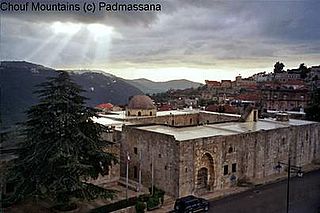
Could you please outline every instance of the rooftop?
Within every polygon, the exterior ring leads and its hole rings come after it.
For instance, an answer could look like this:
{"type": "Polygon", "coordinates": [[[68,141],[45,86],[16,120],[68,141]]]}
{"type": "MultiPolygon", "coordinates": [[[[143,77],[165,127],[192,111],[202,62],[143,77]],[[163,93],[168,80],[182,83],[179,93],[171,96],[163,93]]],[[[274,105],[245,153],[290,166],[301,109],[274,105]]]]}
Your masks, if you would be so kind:
{"type": "Polygon", "coordinates": [[[288,127],[291,126],[308,125],[316,122],[309,121],[299,120],[292,119],[286,122],[280,122],[273,119],[260,119],[256,122],[230,122],[200,126],[177,128],[159,125],[146,126],[136,127],[137,129],[170,135],[171,135],[178,141],[182,141],[200,138],[228,135],[234,135],[244,133],[261,131],[262,130],[268,130],[288,127]]]}
{"type": "MultiPolygon", "coordinates": [[[[201,113],[199,112],[204,113],[220,115],[224,115],[234,117],[241,117],[240,115],[234,114],[222,113],[205,111],[201,110],[193,109],[184,109],[182,110],[178,110],[160,111],[156,112],[156,116],[160,116],[177,115],[183,115],[201,113]]],[[[128,120],[137,118],[137,116],[126,116],[125,111],[112,111],[111,113],[107,114],[103,114],[99,115],[105,118],[108,118],[112,120],[116,120],[121,121],[126,119],[128,120]]],[[[148,116],[143,116],[146,117],[148,116]]]]}
{"type": "Polygon", "coordinates": [[[133,96],[129,102],[127,109],[156,109],[155,105],[153,103],[152,99],[149,97],[145,95],[135,95],[137,96],[133,96]]]}

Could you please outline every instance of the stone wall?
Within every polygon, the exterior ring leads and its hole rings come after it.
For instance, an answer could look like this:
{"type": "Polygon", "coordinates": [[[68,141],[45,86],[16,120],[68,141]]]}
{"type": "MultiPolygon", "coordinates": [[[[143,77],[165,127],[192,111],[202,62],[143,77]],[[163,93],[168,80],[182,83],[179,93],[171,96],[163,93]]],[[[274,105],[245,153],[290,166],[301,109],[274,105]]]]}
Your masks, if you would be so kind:
{"type": "Polygon", "coordinates": [[[123,139],[121,145],[121,176],[125,177],[126,173],[126,152],[130,154],[129,173],[129,178],[138,181],[138,174],[140,163],[139,152],[142,156],[141,162],[142,178],[142,184],[147,187],[151,187],[152,167],[152,163],[154,167],[154,182],[156,186],[162,189],[171,196],[178,197],[200,193],[204,191],[212,191],[229,188],[236,184],[238,180],[247,181],[254,181],[276,175],[279,171],[275,170],[275,167],[279,161],[286,163],[288,160],[288,153],[291,153],[292,164],[298,166],[304,166],[320,159],[320,122],[306,125],[290,125],[275,129],[250,132],[231,135],[220,135],[212,137],[194,139],[183,141],[176,141],[173,136],[139,129],[134,126],[123,126],[123,139]],[[201,175],[208,177],[205,183],[201,175]]]}
{"type": "Polygon", "coordinates": [[[240,117],[219,113],[214,113],[199,112],[195,113],[190,113],[175,115],[174,114],[161,116],[155,116],[131,118],[127,119],[127,121],[138,124],[158,124],[172,126],[176,127],[193,126],[201,124],[210,124],[217,123],[234,121],[238,121],[240,117]]]}
{"type": "Polygon", "coordinates": [[[239,115],[239,117],[235,115],[230,115],[222,113],[208,112],[199,112],[199,123],[202,124],[211,124],[225,122],[238,121],[240,117],[239,115]]]}
{"type": "Polygon", "coordinates": [[[159,124],[171,126],[177,126],[175,127],[184,126],[190,126],[197,125],[199,122],[199,114],[197,113],[192,113],[194,114],[171,115],[167,115],[154,117],[148,116],[150,117],[140,117],[127,119],[127,121],[138,124],[159,124]]]}
{"type": "Polygon", "coordinates": [[[272,130],[225,136],[219,136],[192,140],[180,142],[180,152],[179,165],[180,169],[179,186],[179,197],[197,193],[198,173],[201,168],[210,166],[204,158],[204,156],[211,156],[213,160],[211,164],[213,168],[208,168],[209,184],[212,184],[206,190],[213,191],[219,189],[225,189],[231,187],[235,182],[231,180],[233,176],[238,180],[244,180],[251,181],[261,179],[279,173],[274,168],[279,161],[286,163],[288,159],[288,151],[290,146],[292,163],[293,165],[302,166],[309,164],[320,158],[320,123],[301,126],[293,126],[272,130]],[[232,173],[232,164],[236,164],[236,171],[232,173]],[[224,175],[224,166],[228,166],[228,172],[224,175]]]}
{"type": "Polygon", "coordinates": [[[109,172],[103,175],[104,176],[100,175],[99,176],[96,180],[90,179],[89,182],[90,182],[97,185],[106,187],[117,184],[120,178],[120,150],[121,132],[113,130],[109,131],[102,134],[102,138],[111,143],[104,150],[105,152],[112,153],[117,157],[119,162],[116,164],[111,164],[113,165],[109,167],[109,172]]]}
{"type": "Polygon", "coordinates": [[[126,112],[126,116],[155,116],[156,114],[156,109],[127,109],[126,112]]]}
{"type": "Polygon", "coordinates": [[[129,167],[129,178],[138,182],[140,162],[142,162],[141,163],[142,183],[145,187],[150,187],[152,179],[152,163],[154,170],[154,185],[159,188],[165,190],[169,195],[173,195],[177,194],[178,188],[178,182],[179,178],[177,161],[178,157],[178,144],[172,136],[137,129],[132,126],[123,126],[123,135],[124,139],[121,144],[121,176],[126,178],[126,172],[127,152],[130,156],[129,167]],[[140,161],[140,153],[141,151],[141,161],[140,161]]]}

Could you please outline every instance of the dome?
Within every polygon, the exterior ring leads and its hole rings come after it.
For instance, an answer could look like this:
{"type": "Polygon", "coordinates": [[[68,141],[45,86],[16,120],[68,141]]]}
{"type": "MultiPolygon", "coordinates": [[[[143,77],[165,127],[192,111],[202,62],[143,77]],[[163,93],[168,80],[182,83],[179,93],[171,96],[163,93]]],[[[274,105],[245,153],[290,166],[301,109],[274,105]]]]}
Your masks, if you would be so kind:
{"type": "Polygon", "coordinates": [[[137,96],[133,96],[129,102],[128,107],[126,108],[131,109],[148,109],[148,110],[152,109],[156,109],[151,98],[145,95],[135,95],[137,96]]]}

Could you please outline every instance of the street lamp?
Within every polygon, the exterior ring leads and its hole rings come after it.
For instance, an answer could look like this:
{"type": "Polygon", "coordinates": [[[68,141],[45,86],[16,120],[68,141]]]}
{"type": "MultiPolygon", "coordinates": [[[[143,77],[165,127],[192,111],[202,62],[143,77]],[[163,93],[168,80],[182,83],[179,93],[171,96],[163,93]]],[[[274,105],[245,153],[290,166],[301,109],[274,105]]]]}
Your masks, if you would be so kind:
{"type": "Polygon", "coordinates": [[[288,161],[288,163],[278,162],[278,163],[275,167],[276,170],[280,171],[280,169],[284,166],[288,167],[287,168],[287,175],[288,173],[287,182],[287,197],[286,212],[289,213],[289,198],[290,180],[290,175],[291,173],[295,173],[297,176],[301,178],[303,175],[302,167],[291,165],[290,158],[289,156],[288,161]]]}

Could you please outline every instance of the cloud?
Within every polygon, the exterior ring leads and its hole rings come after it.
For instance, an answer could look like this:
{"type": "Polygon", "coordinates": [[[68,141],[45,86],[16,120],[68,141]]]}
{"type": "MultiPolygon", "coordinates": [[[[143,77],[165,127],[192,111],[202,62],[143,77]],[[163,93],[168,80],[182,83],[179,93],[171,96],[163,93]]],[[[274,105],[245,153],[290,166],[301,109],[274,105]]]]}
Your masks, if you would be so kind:
{"type": "Polygon", "coordinates": [[[37,3],[45,4],[49,5],[56,4],[62,4],[66,5],[79,4],[81,7],[80,11],[66,11],[61,12],[55,11],[56,12],[49,11],[41,12],[31,11],[29,7],[29,12],[4,12],[5,16],[9,16],[21,19],[25,21],[33,23],[42,22],[52,22],[56,21],[67,22],[73,22],[90,24],[91,23],[99,23],[109,25],[114,25],[118,26],[125,25],[147,25],[153,22],[157,17],[157,13],[151,12],[117,12],[99,11],[97,10],[93,13],[85,13],[81,6],[85,3],[95,2],[97,7],[100,2],[104,2],[108,4],[112,4],[116,3],[120,4],[143,3],[155,4],[159,2],[155,0],[111,0],[103,1],[71,0],[61,0],[57,1],[47,0],[38,1],[22,0],[14,0],[10,1],[6,0],[0,0],[0,2],[9,2],[13,4],[23,4],[27,2],[36,4],[37,3]]]}
{"type": "MultiPolygon", "coordinates": [[[[162,12],[152,12],[132,13],[126,12],[110,13],[102,12],[89,15],[81,12],[53,13],[24,13],[20,14],[6,13],[2,17],[1,36],[1,57],[5,59],[27,59],[55,67],[89,67],[104,65],[104,67],[124,67],[129,65],[137,69],[141,67],[200,67],[204,68],[253,67],[259,68],[259,66],[269,64],[271,68],[274,62],[284,58],[289,61],[293,61],[299,54],[305,60],[313,62],[320,58],[319,48],[320,44],[320,20],[317,15],[320,8],[320,1],[240,1],[182,0],[147,0],[138,2],[160,2],[162,6],[162,12]],[[60,35],[54,35],[51,24],[58,21],[63,22],[70,22],[84,26],[91,24],[101,24],[112,28],[112,32],[107,35],[105,39],[97,41],[85,26],[75,35],[67,39],[60,35]]],[[[125,3],[138,1],[129,0],[125,3]]],[[[83,1],[68,1],[70,2],[85,2],[83,1]]]]}

